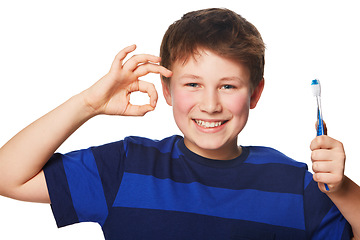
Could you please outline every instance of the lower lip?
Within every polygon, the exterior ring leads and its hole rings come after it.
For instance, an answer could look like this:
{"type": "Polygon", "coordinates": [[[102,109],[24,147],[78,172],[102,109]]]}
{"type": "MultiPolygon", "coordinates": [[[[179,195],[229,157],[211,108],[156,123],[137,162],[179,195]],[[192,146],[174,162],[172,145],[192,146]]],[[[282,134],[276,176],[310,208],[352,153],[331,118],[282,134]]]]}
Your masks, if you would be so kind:
{"type": "Polygon", "coordinates": [[[221,126],[206,128],[201,126],[196,123],[194,119],[193,121],[194,123],[197,128],[198,129],[202,132],[207,133],[215,133],[221,131],[225,126],[228,122],[226,122],[220,125],[221,126]]]}

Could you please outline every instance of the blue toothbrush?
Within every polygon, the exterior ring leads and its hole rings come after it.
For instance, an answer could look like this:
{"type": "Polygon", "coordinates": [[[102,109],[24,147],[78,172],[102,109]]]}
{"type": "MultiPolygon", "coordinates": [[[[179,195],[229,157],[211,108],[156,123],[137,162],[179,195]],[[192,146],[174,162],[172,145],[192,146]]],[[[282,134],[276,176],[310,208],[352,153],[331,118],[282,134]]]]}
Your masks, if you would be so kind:
{"type": "MultiPolygon", "coordinates": [[[[312,79],[311,87],[312,85],[313,94],[316,98],[317,104],[317,118],[318,122],[317,129],[317,136],[320,136],[325,134],[324,132],[324,128],[322,112],[321,105],[321,90],[320,81],[317,79],[313,80],[312,79]]],[[[329,188],[327,184],[324,184],[327,191],[329,191],[329,188]]]]}

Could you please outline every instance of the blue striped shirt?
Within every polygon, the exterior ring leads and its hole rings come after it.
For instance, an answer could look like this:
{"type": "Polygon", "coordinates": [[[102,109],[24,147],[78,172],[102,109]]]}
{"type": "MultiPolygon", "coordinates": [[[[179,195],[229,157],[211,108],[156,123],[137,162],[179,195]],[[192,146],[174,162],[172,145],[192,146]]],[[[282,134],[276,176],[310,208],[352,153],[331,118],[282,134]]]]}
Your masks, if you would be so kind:
{"type": "Polygon", "coordinates": [[[265,147],[242,147],[243,151],[239,157],[226,161],[203,158],[187,149],[181,136],[173,136],[159,141],[138,137],[128,137],[121,141],[65,154],[55,154],[44,168],[47,183],[52,204],[52,208],[58,227],[80,222],[96,222],[101,225],[106,239],[277,239],[350,239],[352,233],[350,226],[327,196],[320,191],[307,170],[306,164],[294,161],[276,150],[265,147]]]}

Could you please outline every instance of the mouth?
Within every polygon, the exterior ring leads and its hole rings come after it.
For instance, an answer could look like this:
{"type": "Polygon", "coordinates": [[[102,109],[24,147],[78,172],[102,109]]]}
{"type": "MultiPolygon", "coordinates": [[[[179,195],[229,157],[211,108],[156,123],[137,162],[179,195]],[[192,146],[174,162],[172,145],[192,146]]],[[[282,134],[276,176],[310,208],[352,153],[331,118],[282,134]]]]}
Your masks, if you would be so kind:
{"type": "Polygon", "coordinates": [[[203,128],[215,128],[220,126],[226,123],[227,121],[228,120],[224,121],[206,121],[202,120],[194,119],[195,123],[199,126],[203,128]]]}

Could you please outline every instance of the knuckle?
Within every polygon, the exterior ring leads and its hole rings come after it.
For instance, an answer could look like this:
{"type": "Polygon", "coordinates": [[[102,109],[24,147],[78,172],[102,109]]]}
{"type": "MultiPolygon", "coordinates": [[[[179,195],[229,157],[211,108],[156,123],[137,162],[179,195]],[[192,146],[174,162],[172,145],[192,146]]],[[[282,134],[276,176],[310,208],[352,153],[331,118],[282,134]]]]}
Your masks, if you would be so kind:
{"type": "Polygon", "coordinates": [[[342,149],[344,148],[344,146],[342,142],[338,141],[337,142],[337,146],[342,149]]]}
{"type": "Polygon", "coordinates": [[[320,177],[319,174],[315,173],[313,175],[313,179],[315,182],[319,182],[320,181],[320,177]]]}
{"type": "Polygon", "coordinates": [[[328,136],[324,135],[321,135],[323,136],[319,136],[316,138],[317,144],[321,146],[324,145],[325,141],[326,141],[326,137],[328,136]]]}
{"type": "Polygon", "coordinates": [[[149,81],[149,86],[151,89],[155,89],[155,84],[154,83],[150,83],[149,81]]]}
{"type": "Polygon", "coordinates": [[[338,158],[340,161],[338,162],[343,163],[344,163],[346,158],[346,157],[345,153],[341,152],[339,153],[338,154],[338,158]]]}
{"type": "Polygon", "coordinates": [[[313,171],[316,172],[317,172],[317,164],[315,163],[313,163],[312,168],[313,171]]]}
{"type": "Polygon", "coordinates": [[[318,155],[317,151],[312,151],[311,154],[311,158],[312,160],[316,160],[318,155]]]}

